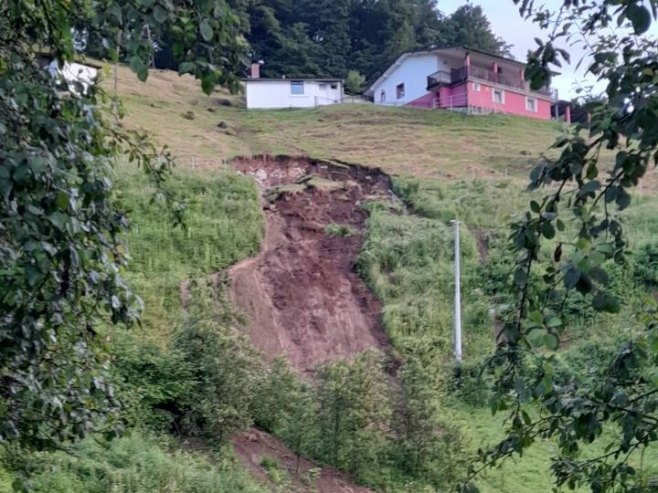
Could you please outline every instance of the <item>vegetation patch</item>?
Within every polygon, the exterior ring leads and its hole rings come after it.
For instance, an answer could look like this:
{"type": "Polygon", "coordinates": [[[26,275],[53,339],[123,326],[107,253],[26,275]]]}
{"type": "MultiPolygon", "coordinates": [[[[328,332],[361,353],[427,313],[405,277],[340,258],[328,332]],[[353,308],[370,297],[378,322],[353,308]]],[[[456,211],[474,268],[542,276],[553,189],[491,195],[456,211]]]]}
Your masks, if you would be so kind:
{"type": "Polygon", "coordinates": [[[333,222],[325,226],[325,233],[331,237],[346,237],[355,234],[354,230],[351,226],[347,225],[339,224],[333,222]]]}

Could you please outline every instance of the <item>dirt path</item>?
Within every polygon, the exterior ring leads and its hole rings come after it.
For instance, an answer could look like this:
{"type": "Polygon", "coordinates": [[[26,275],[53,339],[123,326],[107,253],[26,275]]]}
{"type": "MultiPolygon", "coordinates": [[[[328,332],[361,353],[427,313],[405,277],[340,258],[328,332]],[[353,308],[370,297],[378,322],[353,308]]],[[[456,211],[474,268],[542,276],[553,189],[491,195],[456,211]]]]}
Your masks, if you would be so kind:
{"type": "Polygon", "coordinates": [[[232,301],[246,313],[251,341],[270,359],[282,354],[299,372],[310,374],[319,364],[341,358],[347,358],[370,348],[387,349],[388,343],[380,322],[381,305],[355,271],[355,264],[364,240],[364,231],[367,214],[361,206],[364,200],[391,195],[389,178],[379,170],[330,164],[306,159],[257,157],[235,160],[233,167],[257,179],[263,190],[266,225],[265,240],[261,251],[257,256],[234,266],[230,271],[232,301]]]}

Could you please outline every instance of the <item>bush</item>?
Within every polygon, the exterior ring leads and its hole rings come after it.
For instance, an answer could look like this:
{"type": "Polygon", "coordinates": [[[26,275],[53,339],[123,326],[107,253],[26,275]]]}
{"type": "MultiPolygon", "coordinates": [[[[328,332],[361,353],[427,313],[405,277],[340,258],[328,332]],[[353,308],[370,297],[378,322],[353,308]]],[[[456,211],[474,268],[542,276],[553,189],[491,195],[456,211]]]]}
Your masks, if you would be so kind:
{"type": "Polygon", "coordinates": [[[251,411],[263,370],[261,359],[245,335],[236,332],[233,316],[221,296],[222,288],[198,286],[192,288],[191,299],[187,317],[181,329],[174,337],[173,348],[182,354],[185,364],[191,369],[193,385],[180,404],[183,409],[183,430],[188,434],[210,436],[222,442],[226,441],[234,431],[248,427],[252,424],[251,411]]]}
{"type": "Polygon", "coordinates": [[[182,412],[180,404],[192,391],[195,383],[193,379],[192,368],[181,351],[173,350],[168,351],[148,343],[140,343],[131,335],[121,330],[117,335],[112,351],[114,358],[114,372],[118,381],[120,399],[124,406],[123,417],[131,427],[144,427],[160,433],[170,431],[178,427],[182,412]]]}
{"type": "Polygon", "coordinates": [[[642,243],[634,250],[632,258],[634,275],[636,282],[650,290],[655,290],[658,286],[658,242],[654,241],[647,241],[642,243]]]}
{"type": "Polygon", "coordinates": [[[363,90],[364,85],[366,78],[359,72],[355,70],[350,70],[347,75],[345,82],[345,89],[347,93],[353,95],[360,94],[363,90]]]}

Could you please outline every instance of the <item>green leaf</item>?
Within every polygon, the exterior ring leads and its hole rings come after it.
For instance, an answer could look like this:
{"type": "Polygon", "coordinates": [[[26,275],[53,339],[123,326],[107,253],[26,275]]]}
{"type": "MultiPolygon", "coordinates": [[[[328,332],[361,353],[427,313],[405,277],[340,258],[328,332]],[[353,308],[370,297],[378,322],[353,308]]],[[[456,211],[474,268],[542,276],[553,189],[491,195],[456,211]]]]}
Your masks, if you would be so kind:
{"type": "Polygon", "coordinates": [[[167,21],[169,17],[169,13],[163,8],[159,5],[156,5],[154,9],[153,15],[156,21],[161,24],[167,21]]]}
{"type": "Polygon", "coordinates": [[[554,351],[558,349],[559,345],[559,341],[558,337],[554,334],[550,333],[545,334],[543,342],[546,347],[554,351]]]}
{"type": "Polygon", "coordinates": [[[201,23],[199,29],[200,27],[200,32],[203,38],[206,42],[210,42],[213,39],[214,33],[209,21],[205,18],[201,23]]]}
{"type": "Polygon", "coordinates": [[[554,315],[552,315],[546,318],[546,325],[551,328],[555,328],[563,326],[562,325],[562,320],[558,317],[554,315]]]}
{"type": "Polygon", "coordinates": [[[216,83],[216,78],[214,73],[208,73],[203,76],[201,80],[201,84],[203,92],[208,95],[212,93],[216,83]]]}
{"type": "Polygon", "coordinates": [[[148,71],[147,67],[143,61],[140,57],[135,55],[136,56],[131,57],[129,65],[131,69],[137,76],[141,81],[145,81],[148,76],[148,71]]]}
{"type": "Polygon", "coordinates": [[[571,289],[575,288],[579,280],[580,280],[581,274],[580,270],[575,267],[576,266],[571,266],[566,272],[564,278],[564,284],[567,289],[571,289]]]}
{"type": "Polygon", "coordinates": [[[556,232],[555,228],[551,222],[547,221],[546,221],[542,223],[541,230],[544,237],[548,239],[552,239],[556,236],[556,232]]]}
{"type": "Polygon", "coordinates": [[[179,66],[178,70],[179,74],[193,73],[195,69],[196,65],[194,62],[184,62],[179,65],[179,66]]]}
{"type": "Polygon", "coordinates": [[[59,192],[56,197],[55,204],[59,210],[64,211],[68,210],[69,204],[69,197],[66,193],[62,192],[59,192]]]}
{"type": "Polygon", "coordinates": [[[547,330],[540,328],[531,330],[527,336],[527,339],[531,346],[536,348],[541,347],[545,345],[545,339],[548,334],[547,330]]]}
{"type": "Polygon", "coordinates": [[[629,193],[623,188],[619,187],[618,192],[616,199],[616,202],[620,210],[623,210],[629,206],[631,201],[631,197],[629,193]]]}
{"type": "Polygon", "coordinates": [[[635,34],[640,35],[648,31],[651,25],[651,14],[645,6],[634,3],[630,3],[626,10],[626,15],[632,23],[635,34]]]}

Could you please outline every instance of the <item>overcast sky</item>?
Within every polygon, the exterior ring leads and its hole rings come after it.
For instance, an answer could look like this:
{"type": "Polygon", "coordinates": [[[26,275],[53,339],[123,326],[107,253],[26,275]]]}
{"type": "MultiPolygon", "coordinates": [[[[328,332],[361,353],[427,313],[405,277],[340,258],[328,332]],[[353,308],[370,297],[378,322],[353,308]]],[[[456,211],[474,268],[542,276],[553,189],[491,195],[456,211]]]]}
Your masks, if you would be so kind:
{"type": "MultiPolygon", "coordinates": [[[[495,33],[513,46],[511,50],[516,59],[525,61],[528,49],[533,49],[537,46],[534,40],[535,36],[544,39],[548,36],[535,24],[521,18],[512,0],[472,0],[471,3],[482,6],[490,22],[495,33]]],[[[572,61],[571,65],[565,65],[560,71],[562,75],[555,77],[552,86],[557,88],[561,99],[569,99],[576,96],[575,89],[577,85],[593,85],[595,81],[591,79],[584,79],[584,71],[582,67],[577,72],[575,65],[582,56],[583,52],[577,47],[561,46],[570,52],[572,61]]],[[[438,0],[438,8],[446,14],[450,14],[460,6],[468,2],[464,0],[438,0]]],[[[564,0],[538,0],[538,3],[542,3],[548,7],[559,8],[564,0]]],[[[652,25],[651,35],[658,35],[658,25],[652,25]]]]}

